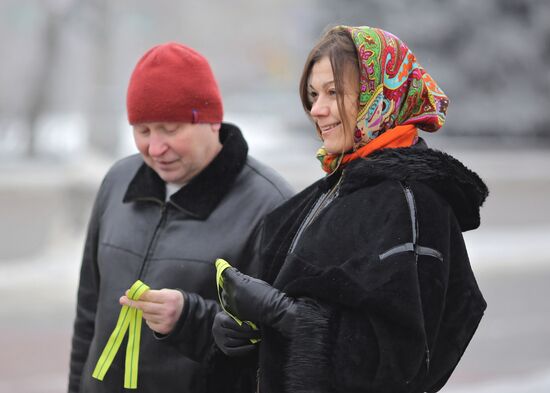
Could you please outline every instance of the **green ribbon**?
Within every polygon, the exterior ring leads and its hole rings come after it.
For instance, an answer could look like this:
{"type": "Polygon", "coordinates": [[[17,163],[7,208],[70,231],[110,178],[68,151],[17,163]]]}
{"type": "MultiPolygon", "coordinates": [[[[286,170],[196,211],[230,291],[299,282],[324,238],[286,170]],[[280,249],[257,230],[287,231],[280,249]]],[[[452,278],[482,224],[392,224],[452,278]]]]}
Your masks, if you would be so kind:
{"type": "MultiPolygon", "coordinates": [[[[242,321],[231,313],[226,309],[222,300],[221,292],[223,291],[224,280],[222,274],[227,268],[233,267],[226,261],[223,259],[219,258],[215,261],[216,271],[216,281],[219,301],[221,306],[223,310],[241,326],[244,323],[250,326],[253,330],[258,330],[258,327],[251,321],[242,321]]],[[[250,339],[251,343],[254,344],[262,340],[260,339],[250,339]]]]}
{"type": "MultiPolygon", "coordinates": [[[[128,342],[126,350],[124,388],[129,389],[137,389],[137,385],[139,354],[142,320],[142,311],[128,306],[123,306],[120,312],[117,323],[96,365],[92,375],[95,378],[102,381],[112,363],[117,352],[127,331],[129,332],[128,342]]],[[[128,294],[128,298],[135,300],[139,300],[143,293],[151,288],[139,280],[137,280],[131,287],[128,294]]]]}

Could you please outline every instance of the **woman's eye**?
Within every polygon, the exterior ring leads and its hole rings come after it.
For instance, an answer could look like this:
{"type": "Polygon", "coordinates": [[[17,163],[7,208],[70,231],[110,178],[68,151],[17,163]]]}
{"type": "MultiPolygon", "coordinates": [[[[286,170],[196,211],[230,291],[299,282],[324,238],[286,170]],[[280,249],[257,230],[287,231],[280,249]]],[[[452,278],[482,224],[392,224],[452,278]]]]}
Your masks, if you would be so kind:
{"type": "Polygon", "coordinates": [[[318,94],[315,92],[309,92],[308,95],[309,104],[312,105],[316,101],[318,94]]]}
{"type": "Polygon", "coordinates": [[[328,92],[329,95],[331,96],[335,96],[337,94],[335,89],[330,89],[328,92]]]}

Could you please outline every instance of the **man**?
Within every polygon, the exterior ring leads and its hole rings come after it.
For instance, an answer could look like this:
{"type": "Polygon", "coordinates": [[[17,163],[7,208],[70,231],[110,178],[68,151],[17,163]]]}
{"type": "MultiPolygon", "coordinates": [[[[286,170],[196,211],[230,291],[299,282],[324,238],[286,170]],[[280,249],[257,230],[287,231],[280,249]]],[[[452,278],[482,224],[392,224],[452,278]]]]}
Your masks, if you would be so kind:
{"type": "Polygon", "coordinates": [[[223,113],[220,93],[207,60],[191,48],[174,42],[154,47],[141,58],[131,76],[127,94],[127,112],[139,153],[116,163],[107,174],[99,190],[90,220],[81,271],[71,356],[69,392],[118,392],[123,391],[125,340],[102,382],[92,377],[94,368],[117,321],[121,303],[129,302],[124,293],[138,278],[151,287],[140,299],[144,319],[152,331],[144,327],[141,339],[138,392],[201,392],[204,385],[205,366],[195,360],[204,358],[204,351],[211,342],[211,324],[217,310],[214,261],[217,257],[241,262],[240,270],[253,271],[243,256],[246,241],[264,215],[292,195],[290,187],[273,171],[247,155],[247,145],[238,128],[222,122],[223,113]]]}

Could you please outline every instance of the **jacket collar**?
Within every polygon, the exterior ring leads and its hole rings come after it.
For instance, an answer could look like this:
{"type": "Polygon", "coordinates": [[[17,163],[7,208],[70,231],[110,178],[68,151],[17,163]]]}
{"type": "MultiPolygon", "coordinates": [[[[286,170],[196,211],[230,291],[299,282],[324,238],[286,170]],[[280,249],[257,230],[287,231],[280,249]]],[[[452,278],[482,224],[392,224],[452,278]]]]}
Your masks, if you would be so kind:
{"type": "MultiPolygon", "coordinates": [[[[231,124],[223,123],[220,132],[220,140],[223,146],[220,152],[209,165],[185,186],[171,196],[170,201],[178,208],[200,219],[206,219],[218,205],[234,182],[244,166],[247,158],[248,150],[247,144],[239,129],[231,124]]],[[[166,191],[165,183],[154,170],[144,163],[140,167],[134,177],[130,182],[123,200],[124,203],[143,201],[141,202],[152,201],[163,204],[165,200],[166,191]]]]}

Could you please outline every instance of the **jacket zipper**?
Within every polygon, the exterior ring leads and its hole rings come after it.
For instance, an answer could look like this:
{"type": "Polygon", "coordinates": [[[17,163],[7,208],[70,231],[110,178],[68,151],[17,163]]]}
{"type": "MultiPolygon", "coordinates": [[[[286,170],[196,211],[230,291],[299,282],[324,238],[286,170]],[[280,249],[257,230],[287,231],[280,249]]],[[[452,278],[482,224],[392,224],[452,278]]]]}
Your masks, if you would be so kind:
{"type": "Polygon", "coordinates": [[[167,204],[159,201],[155,199],[154,201],[160,204],[161,209],[160,214],[160,218],[156,226],[151,239],[149,243],[138,275],[138,279],[142,279],[144,272],[145,274],[145,269],[149,261],[149,257],[152,249],[153,244],[156,242],[159,230],[161,226],[165,220],[166,216],[166,208],[167,204]]]}
{"type": "Polygon", "coordinates": [[[287,253],[287,255],[293,252],[297,244],[303,233],[312,223],[317,217],[320,213],[326,207],[338,196],[340,185],[342,181],[344,174],[342,173],[341,177],[333,187],[326,193],[322,194],[313,206],[308,214],[304,220],[301,224],[295,236],[287,253]]]}
{"type": "MultiPolygon", "coordinates": [[[[303,233],[311,224],[317,217],[324,208],[334,199],[338,196],[339,188],[341,183],[343,179],[344,173],[342,173],[341,177],[333,187],[327,192],[321,195],[310,210],[310,211],[304,220],[301,224],[288,250],[287,255],[291,253],[294,249],[303,233]]],[[[260,393],[260,369],[258,366],[256,376],[256,393],[260,393]]]]}

